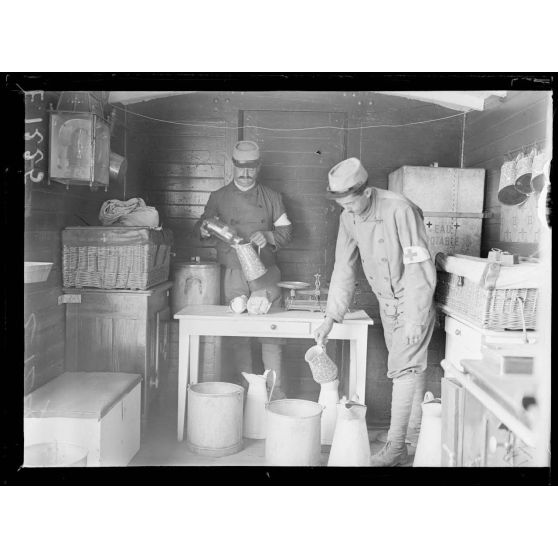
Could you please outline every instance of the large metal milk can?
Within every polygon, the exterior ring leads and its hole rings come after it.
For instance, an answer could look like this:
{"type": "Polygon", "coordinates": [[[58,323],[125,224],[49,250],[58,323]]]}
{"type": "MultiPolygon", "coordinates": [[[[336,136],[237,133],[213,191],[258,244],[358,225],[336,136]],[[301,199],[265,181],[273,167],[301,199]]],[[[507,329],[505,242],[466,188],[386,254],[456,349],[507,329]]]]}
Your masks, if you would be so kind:
{"type": "Polygon", "coordinates": [[[216,304],[220,304],[220,267],[218,263],[212,262],[203,262],[198,259],[187,262],[175,262],[173,265],[173,278],[174,284],[171,290],[171,301],[172,313],[175,314],[187,305],[216,304]]]}

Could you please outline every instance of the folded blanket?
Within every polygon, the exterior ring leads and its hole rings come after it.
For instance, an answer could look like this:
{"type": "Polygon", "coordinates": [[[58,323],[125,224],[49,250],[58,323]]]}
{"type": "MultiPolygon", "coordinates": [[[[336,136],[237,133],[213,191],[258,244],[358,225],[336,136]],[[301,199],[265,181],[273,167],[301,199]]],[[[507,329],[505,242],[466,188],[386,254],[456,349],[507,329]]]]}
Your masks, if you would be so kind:
{"type": "Polygon", "coordinates": [[[440,253],[436,257],[436,264],[439,269],[455,275],[465,277],[485,288],[508,289],[531,288],[538,288],[541,283],[541,271],[540,264],[523,262],[513,266],[502,266],[498,263],[488,262],[488,258],[476,258],[464,256],[450,256],[440,253]]]}
{"type": "Polygon", "coordinates": [[[157,227],[159,226],[159,216],[158,211],[153,207],[148,206],[144,207],[141,207],[123,216],[118,220],[117,225],[134,226],[157,227]]]}
{"type": "Polygon", "coordinates": [[[123,201],[115,199],[105,201],[102,205],[99,214],[99,220],[103,226],[108,226],[113,225],[122,217],[140,208],[146,207],[145,201],[141,198],[132,198],[127,201],[123,201]]]}

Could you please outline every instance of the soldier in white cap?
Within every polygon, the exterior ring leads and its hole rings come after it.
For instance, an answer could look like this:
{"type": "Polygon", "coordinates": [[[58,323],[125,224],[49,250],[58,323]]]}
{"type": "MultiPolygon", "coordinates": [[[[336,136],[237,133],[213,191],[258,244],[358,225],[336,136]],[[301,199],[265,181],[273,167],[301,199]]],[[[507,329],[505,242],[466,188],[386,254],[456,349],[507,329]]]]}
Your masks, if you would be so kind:
{"type": "MultiPolygon", "coordinates": [[[[242,295],[250,296],[251,292],[263,289],[267,290],[272,300],[272,307],[281,307],[282,290],[276,284],[281,280],[280,271],[276,264],[276,252],[290,241],[292,225],[287,216],[281,194],[256,182],[260,166],[260,153],[258,145],[252,141],[243,140],[236,143],[232,153],[233,169],[233,181],[227,185],[211,194],[203,214],[195,227],[202,238],[208,238],[209,234],[202,225],[204,219],[217,217],[231,227],[241,236],[251,241],[259,247],[261,260],[268,270],[265,275],[254,281],[246,281],[235,250],[228,243],[217,240],[217,260],[225,267],[224,278],[224,293],[227,305],[233,299],[242,295]]],[[[273,393],[273,399],[285,398],[282,386],[282,346],[286,340],[271,338],[261,338],[262,350],[262,360],[265,368],[276,370],[276,384],[273,393]]],[[[252,373],[252,359],[249,339],[236,337],[231,345],[236,373],[245,372],[252,373]]]]}
{"type": "Polygon", "coordinates": [[[325,320],[314,333],[317,343],[324,343],[335,322],[341,322],[352,299],[355,285],[356,262],[360,257],[365,275],[378,300],[385,341],[388,349],[388,367],[387,376],[393,380],[390,428],[386,445],[371,458],[371,466],[394,466],[404,464],[408,459],[407,439],[415,448],[420,428],[422,402],[424,394],[428,344],[431,338],[435,319],[433,297],[436,281],[436,270],[429,253],[422,212],[415,204],[402,195],[368,185],[368,175],[358,158],[349,158],[329,170],[327,196],[334,199],[344,210],[341,214],[336,248],[335,263],[330,283],[325,320]]]}

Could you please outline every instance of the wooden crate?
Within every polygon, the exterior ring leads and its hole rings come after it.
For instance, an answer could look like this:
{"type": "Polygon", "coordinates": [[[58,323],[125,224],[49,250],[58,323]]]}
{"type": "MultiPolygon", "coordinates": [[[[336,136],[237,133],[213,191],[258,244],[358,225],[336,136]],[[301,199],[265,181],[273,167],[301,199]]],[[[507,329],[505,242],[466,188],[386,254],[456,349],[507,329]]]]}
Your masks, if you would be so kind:
{"type": "Polygon", "coordinates": [[[404,166],[389,174],[388,190],[403,194],[421,208],[424,214],[426,231],[432,256],[439,252],[465,254],[479,256],[480,252],[484,197],[485,169],[467,169],[435,167],[404,166]]]}
{"type": "Polygon", "coordinates": [[[88,449],[87,466],[126,466],[140,448],[141,410],[141,374],[131,374],[82,372],[66,372],[28,395],[24,402],[24,442],[26,446],[43,443],[64,442],[76,445],[88,449]]]}

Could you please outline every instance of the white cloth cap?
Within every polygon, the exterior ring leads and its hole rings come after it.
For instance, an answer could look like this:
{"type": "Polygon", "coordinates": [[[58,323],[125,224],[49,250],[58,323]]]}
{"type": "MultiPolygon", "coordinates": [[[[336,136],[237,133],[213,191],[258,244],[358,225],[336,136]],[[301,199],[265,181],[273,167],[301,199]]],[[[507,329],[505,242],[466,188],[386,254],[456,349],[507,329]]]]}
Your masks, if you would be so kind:
{"type": "Polygon", "coordinates": [[[330,197],[340,197],[348,195],[356,191],[364,185],[368,179],[368,174],[362,165],[359,159],[353,157],[343,161],[334,166],[328,173],[328,179],[329,185],[327,192],[330,197]]]}
{"type": "Polygon", "coordinates": [[[254,167],[258,166],[260,155],[258,143],[248,140],[241,140],[236,143],[233,149],[232,157],[234,165],[238,167],[254,167]]]}

